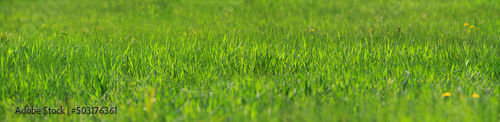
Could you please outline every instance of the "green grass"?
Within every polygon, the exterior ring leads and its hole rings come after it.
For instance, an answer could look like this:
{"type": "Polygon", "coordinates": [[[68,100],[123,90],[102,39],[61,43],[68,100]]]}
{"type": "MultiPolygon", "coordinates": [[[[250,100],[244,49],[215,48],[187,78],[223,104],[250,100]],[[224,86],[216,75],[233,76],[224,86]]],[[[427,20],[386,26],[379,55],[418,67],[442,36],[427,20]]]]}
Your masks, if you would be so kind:
{"type": "Polygon", "coordinates": [[[214,121],[483,121],[496,122],[500,120],[500,2],[493,0],[332,0],[177,0],[168,1],[149,0],[1,0],[0,5],[0,116],[1,121],[39,121],[43,120],[60,121],[214,121]],[[97,106],[118,108],[118,115],[14,115],[16,108],[26,105],[41,107],[92,107],[97,106]],[[450,91],[451,97],[442,98],[442,94],[450,91]],[[472,98],[473,93],[479,94],[480,98],[472,98]]]}

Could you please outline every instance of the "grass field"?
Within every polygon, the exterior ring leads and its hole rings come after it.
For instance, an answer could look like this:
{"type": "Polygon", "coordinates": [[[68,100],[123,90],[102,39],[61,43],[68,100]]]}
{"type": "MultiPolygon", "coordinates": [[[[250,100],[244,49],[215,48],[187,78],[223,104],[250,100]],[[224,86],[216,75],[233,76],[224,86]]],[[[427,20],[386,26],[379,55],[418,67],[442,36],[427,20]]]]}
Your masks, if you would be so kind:
{"type": "Polygon", "coordinates": [[[479,121],[500,122],[500,1],[494,0],[269,0],[112,0],[0,0],[0,120],[7,121],[190,121],[454,121],[479,121]],[[25,115],[15,114],[16,108],[27,106],[40,107],[117,107],[117,115],[25,115]]]}

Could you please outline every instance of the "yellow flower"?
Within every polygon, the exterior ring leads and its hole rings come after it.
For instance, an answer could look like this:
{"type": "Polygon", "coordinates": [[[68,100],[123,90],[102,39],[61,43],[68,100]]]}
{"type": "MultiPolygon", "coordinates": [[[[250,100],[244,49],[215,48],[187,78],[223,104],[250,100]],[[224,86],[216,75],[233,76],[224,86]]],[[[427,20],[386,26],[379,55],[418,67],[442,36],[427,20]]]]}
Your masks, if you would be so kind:
{"type": "Polygon", "coordinates": [[[309,31],[313,32],[316,30],[312,29],[309,31]]]}
{"type": "Polygon", "coordinates": [[[110,43],[112,40],[113,39],[110,39],[110,43]]]}
{"type": "Polygon", "coordinates": [[[468,26],[469,24],[470,23],[465,23],[464,26],[468,26]]]}
{"type": "Polygon", "coordinates": [[[475,93],[473,93],[472,97],[475,98],[479,98],[479,95],[475,93]]]}
{"type": "Polygon", "coordinates": [[[475,26],[471,25],[470,24],[469,28],[473,28],[475,26]]]}
{"type": "Polygon", "coordinates": [[[42,27],[46,27],[46,24],[42,24],[42,27]]]}
{"type": "Polygon", "coordinates": [[[447,97],[451,96],[451,93],[449,92],[445,92],[447,93],[442,94],[442,97],[447,97]]]}

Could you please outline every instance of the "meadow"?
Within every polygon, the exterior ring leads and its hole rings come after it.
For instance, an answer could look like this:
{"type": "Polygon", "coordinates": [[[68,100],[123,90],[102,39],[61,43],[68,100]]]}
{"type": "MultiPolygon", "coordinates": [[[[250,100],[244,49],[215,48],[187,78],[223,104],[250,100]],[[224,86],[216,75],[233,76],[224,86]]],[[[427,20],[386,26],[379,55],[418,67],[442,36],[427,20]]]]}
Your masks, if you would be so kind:
{"type": "Polygon", "coordinates": [[[500,2],[495,0],[271,0],[47,0],[0,0],[0,120],[7,121],[455,121],[478,121],[499,122],[500,116],[500,2]],[[16,108],[27,106],[40,107],[117,107],[117,113],[108,115],[25,115],[15,114],[16,108]]]}

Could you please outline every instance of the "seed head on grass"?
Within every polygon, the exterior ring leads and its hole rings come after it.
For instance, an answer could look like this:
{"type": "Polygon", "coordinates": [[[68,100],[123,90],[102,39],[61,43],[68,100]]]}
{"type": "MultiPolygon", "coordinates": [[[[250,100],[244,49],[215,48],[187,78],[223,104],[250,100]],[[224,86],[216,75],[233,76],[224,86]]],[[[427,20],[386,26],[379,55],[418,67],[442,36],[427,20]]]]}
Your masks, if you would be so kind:
{"type": "Polygon", "coordinates": [[[5,42],[9,40],[12,35],[12,34],[5,32],[6,33],[0,32],[0,42],[5,42]]]}

